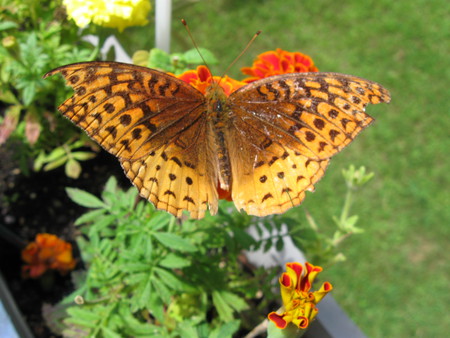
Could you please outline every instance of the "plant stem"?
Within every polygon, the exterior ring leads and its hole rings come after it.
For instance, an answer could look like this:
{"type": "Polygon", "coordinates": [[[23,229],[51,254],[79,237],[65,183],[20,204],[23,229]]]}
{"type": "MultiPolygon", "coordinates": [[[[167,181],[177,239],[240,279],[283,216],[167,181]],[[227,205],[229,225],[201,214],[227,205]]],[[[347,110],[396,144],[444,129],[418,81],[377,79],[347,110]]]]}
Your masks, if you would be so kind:
{"type": "Polygon", "coordinates": [[[340,223],[343,224],[345,223],[348,217],[352,203],[352,188],[348,186],[343,208],[341,214],[340,219],[340,223]]]}

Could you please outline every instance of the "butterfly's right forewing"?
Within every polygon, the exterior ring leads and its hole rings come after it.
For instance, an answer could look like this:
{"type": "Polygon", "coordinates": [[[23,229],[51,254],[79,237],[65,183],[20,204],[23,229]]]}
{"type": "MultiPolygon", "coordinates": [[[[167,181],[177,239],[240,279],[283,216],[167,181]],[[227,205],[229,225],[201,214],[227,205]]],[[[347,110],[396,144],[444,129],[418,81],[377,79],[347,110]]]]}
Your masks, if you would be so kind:
{"type": "Polygon", "coordinates": [[[228,105],[232,113],[233,126],[230,130],[228,140],[233,181],[232,188],[232,196],[236,206],[251,214],[260,216],[283,212],[293,206],[300,204],[305,196],[305,190],[314,190],[314,185],[323,175],[330,158],[351,142],[359,132],[371,122],[372,118],[363,111],[368,103],[390,102],[390,93],[379,84],[353,76],[334,73],[294,73],[270,77],[254,82],[239,89],[230,95],[228,105]]]}

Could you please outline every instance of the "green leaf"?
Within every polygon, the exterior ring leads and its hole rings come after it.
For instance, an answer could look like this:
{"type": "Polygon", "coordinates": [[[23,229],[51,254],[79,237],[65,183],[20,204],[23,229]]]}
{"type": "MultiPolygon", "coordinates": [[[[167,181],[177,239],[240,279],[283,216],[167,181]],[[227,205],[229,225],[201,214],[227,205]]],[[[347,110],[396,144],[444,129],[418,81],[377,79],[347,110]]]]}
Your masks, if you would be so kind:
{"type": "Polygon", "coordinates": [[[66,162],[65,167],[65,172],[66,176],[73,179],[77,179],[80,175],[82,171],[82,169],[80,163],[74,159],[70,159],[66,162]]]}
{"type": "Polygon", "coordinates": [[[110,192],[114,194],[116,193],[117,187],[117,179],[113,176],[111,176],[107,181],[104,188],[104,192],[110,192]]]}
{"type": "Polygon", "coordinates": [[[101,315],[93,311],[77,306],[71,306],[67,311],[71,316],[76,317],[82,318],[90,321],[93,322],[99,321],[102,318],[101,315]]]}
{"type": "Polygon", "coordinates": [[[45,152],[42,150],[41,150],[36,158],[34,159],[33,168],[34,171],[40,171],[45,162],[45,152]]]}
{"type": "Polygon", "coordinates": [[[107,327],[102,327],[103,337],[120,338],[124,337],[122,335],[115,332],[107,327]]]}
{"type": "Polygon", "coordinates": [[[218,313],[221,320],[221,321],[226,322],[233,320],[233,309],[224,298],[220,291],[216,290],[215,289],[212,293],[212,297],[213,303],[218,313]]]}
{"type": "Polygon", "coordinates": [[[157,318],[160,322],[164,322],[164,318],[165,310],[164,305],[161,299],[156,292],[153,292],[150,298],[150,301],[146,304],[146,308],[150,311],[153,316],[157,318]]]}
{"type": "Polygon", "coordinates": [[[227,291],[220,291],[220,293],[223,299],[233,308],[237,311],[241,311],[246,309],[248,308],[248,304],[242,298],[235,294],[231,292],[227,291]]]}
{"type": "Polygon", "coordinates": [[[159,280],[155,278],[153,278],[152,281],[152,283],[159,296],[160,296],[162,300],[165,304],[169,304],[172,296],[172,294],[169,290],[167,286],[159,280]]]}
{"type": "Polygon", "coordinates": [[[181,256],[174,253],[168,253],[159,263],[159,265],[167,268],[176,269],[182,268],[191,265],[191,261],[181,256]]]}
{"type": "Polygon", "coordinates": [[[179,334],[181,338],[201,338],[205,337],[198,334],[197,329],[191,325],[187,325],[187,324],[191,324],[187,321],[189,323],[181,322],[178,326],[177,331],[179,334]]]}
{"type": "Polygon", "coordinates": [[[193,64],[195,65],[199,64],[203,64],[204,62],[200,55],[201,54],[207,63],[211,65],[212,64],[216,64],[219,62],[218,61],[212,52],[207,49],[203,48],[199,48],[199,52],[195,49],[193,49],[186,51],[183,55],[184,60],[189,64],[193,64]]]}
{"type": "Polygon", "coordinates": [[[28,81],[26,86],[24,88],[22,95],[24,105],[26,106],[30,105],[34,98],[36,93],[36,82],[34,81],[28,81]]]}
{"type": "Polygon", "coordinates": [[[275,247],[277,251],[282,251],[282,250],[284,246],[284,242],[283,237],[279,237],[277,241],[276,242],[275,247]]]}
{"type": "Polygon", "coordinates": [[[163,232],[156,232],[152,234],[159,242],[165,246],[176,250],[188,252],[194,252],[198,249],[187,240],[177,235],[171,233],[163,232]]]}
{"type": "Polygon", "coordinates": [[[105,214],[106,210],[104,209],[98,209],[90,211],[89,211],[78,218],[74,223],[76,226],[91,222],[101,217],[105,214]]]}
{"type": "Polygon", "coordinates": [[[74,159],[82,161],[88,160],[93,158],[96,157],[96,153],[91,152],[87,152],[79,151],[77,152],[72,152],[71,155],[74,159]]]}
{"type": "Polygon", "coordinates": [[[234,333],[236,333],[240,326],[240,320],[233,320],[228,322],[227,322],[221,326],[216,328],[210,333],[208,337],[211,338],[225,338],[232,337],[234,333]]]}
{"type": "Polygon", "coordinates": [[[148,67],[153,68],[160,69],[166,71],[170,71],[172,67],[170,55],[164,51],[158,48],[154,48],[150,50],[150,51],[148,59],[148,67]]]}
{"type": "Polygon", "coordinates": [[[56,160],[50,162],[46,165],[44,166],[43,170],[45,171],[49,171],[59,167],[66,163],[67,159],[68,161],[68,156],[65,154],[64,156],[56,160]]]}
{"type": "Polygon", "coordinates": [[[65,149],[62,147],[58,147],[54,149],[46,156],[45,157],[45,161],[47,162],[51,162],[66,156],[67,155],[65,149]]]}
{"type": "Polygon", "coordinates": [[[80,205],[89,208],[107,208],[107,205],[105,204],[99,199],[95,196],[85,191],[75,188],[66,187],[66,192],[71,200],[80,205]]]}
{"type": "Polygon", "coordinates": [[[18,24],[12,21],[4,21],[0,22],[0,31],[18,27],[18,24]]]}
{"type": "Polygon", "coordinates": [[[92,224],[90,228],[93,231],[99,232],[100,231],[112,224],[113,224],[116,219],[116,216],[114,215],[105,215],[101,217],[100,217],[93,223],[92,224]]]}
{"type": "Polygon", "coordinates": [[[172,289],[184,291],[187,289],[188,285],[181,281],[177,276],[165,269],[155,267],[154,270],[162,282],[172,289]]]}
{"type": "Polygon", "coordinates": [[[152,216],[148,222],[147,226],[150,228],[154,231],[156,231],[166,226],[169,222],[172,216],[169,214],[163,211],[156,211],[152,216]]]}
{"type": "Polygon", "coordinates": [[[255,244],[255,239],[249,234],[241,228],[235,227],[232,228],[232,229],[235,239],[241,244],[243,248],[247,249],[251,246],[255,244]]]}

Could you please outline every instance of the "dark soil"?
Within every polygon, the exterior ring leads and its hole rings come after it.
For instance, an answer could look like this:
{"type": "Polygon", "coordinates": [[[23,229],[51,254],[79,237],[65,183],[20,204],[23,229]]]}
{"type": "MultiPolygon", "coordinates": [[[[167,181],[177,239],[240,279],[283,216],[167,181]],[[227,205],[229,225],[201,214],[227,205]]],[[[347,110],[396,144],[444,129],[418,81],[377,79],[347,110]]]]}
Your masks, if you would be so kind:
{"type": "Polygon", "coordinates": [[[54,278],[50,288],[42,283],[43,280],[23,279],[21,275],[21,249],[39,233],[51,233],[73,244],[75,258],[78,254],[74,240],[77,230],[73,225],[74,221],[87,210],[76,204],[69,199],[65,191],[65,187],[77,187],[99,196],[107,179],[113,174],[123,187],[129,187],[130,183],[126,178],[117,159],[102,151],[96,159],[82,163],[83,172],[80,178],[76,180],[71,179],[66,176],[62,167],[49,172],[32,172],[27,176],[20,173],[16,164],[13,159],[14,152],[3,145],[0,149],[0,226],[12,235],[6,236],[0,232],[0,268],[18,306],[25,318],[30,328],[36,337],[55,337],[45,325],[42,315],[42,304],[55,304],[74,290],[69,276],[61,276],[57,273],[52,274],[54,278]]]}

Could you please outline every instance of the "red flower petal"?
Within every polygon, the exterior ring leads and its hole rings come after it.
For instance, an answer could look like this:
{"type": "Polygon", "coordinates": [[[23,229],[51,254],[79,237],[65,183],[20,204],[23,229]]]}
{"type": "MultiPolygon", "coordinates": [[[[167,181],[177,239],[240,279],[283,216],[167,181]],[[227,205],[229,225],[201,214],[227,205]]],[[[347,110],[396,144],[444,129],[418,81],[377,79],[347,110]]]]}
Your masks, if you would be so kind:
{"type": "Polygon", "coordinates": [[[276,326],[276,327],[280,329],[284,329],[286,327],[288,323],[283,319],[283,317],[275,312],[272,312],[268,314],[268,319],[272,321],[276,326]]]}

